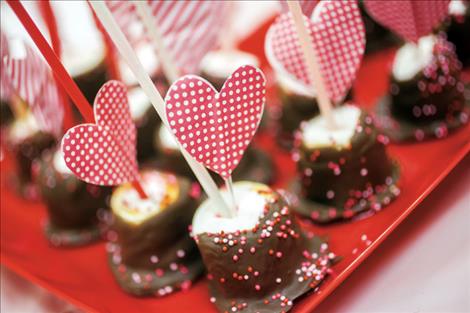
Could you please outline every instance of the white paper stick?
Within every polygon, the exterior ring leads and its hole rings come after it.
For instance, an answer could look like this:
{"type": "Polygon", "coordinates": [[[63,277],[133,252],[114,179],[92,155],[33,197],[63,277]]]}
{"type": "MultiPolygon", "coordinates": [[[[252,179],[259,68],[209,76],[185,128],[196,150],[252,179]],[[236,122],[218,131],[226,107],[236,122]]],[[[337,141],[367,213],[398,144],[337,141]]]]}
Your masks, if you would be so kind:
{"type": "Polygon", "coordinates": [[[232,208],[235,212],[237,209],[237,204],[234,192],[232,177],[231,176],[227,179],[225,179],[225,182],[226,188],[230,195],[232,204],[232,208]]]}
{"type": "Polygon", "coordinates": [[[319,67],[316,54],[311,43],[311,38],[306,28],[303,14],[298,1],[286,1],[293,18],[299,38],[299,42],[303,52],[307,67],[310,80],[314,85],[321,114],[324,116],[330,129],[336,128],[336,124],[331,111],[332,107],[319,67]]]}
{"type": "Polygon", "coordinates": [[[180,76],[179,71],[173,59],[166,48],[164,44],[162,36],[158,28],[157,23],[155,23],[154,18],[150,13],[151,9],[148,5],[146,1],[132,1],[136,7],[138,13],[149,35],[154,48],[159,58],[162,69],[165,76],[170,84],[177,80],[180,76]]]}
{"type": "MultiPolygon", "coordinates": [[[[90,4],[104,27],[113,41],[121,55],[128,65],[157,112],[165,126],[174,137],[166,118],[164,101],[135,53],[114,19],[114,18],[106,6],[105,2],[97,1],[89,1],[90,4]]],[[[184,157],[208,196],[214,205],[221,207],[228,217],[232,217],[234,213],[222,197],[220,192],[214,181],[205,167],[192,158],[186,150],[181,146],[176,138],[174,138],[178,145],[184,157]]]]}

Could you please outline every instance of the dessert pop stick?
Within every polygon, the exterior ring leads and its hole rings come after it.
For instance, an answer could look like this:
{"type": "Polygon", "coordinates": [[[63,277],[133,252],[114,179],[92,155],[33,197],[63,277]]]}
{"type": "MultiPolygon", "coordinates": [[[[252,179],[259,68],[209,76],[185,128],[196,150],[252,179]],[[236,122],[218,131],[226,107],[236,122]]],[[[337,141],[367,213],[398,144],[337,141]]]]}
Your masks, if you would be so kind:
{"type": "Polygon", "coordinates": [[[317,57],[311,43],[311,38],[305,25],[305,22],[301,7],[297,1],[287,1],[288,6],[293,18],[299,38],[299,40],[303,53],[308,70],[308,74],[315,87],[316,93],[321,114],[324,116],[328,124],[329,128],[333,129],[337,127],[336,123],[331,112],[332,107],[323,78],[321,74],[317,57]]]}
{"type": "Polygon", "coordinates": [[[135,6],[138,13],[151,39],[153,45],[161,62],[163,72],[165,76],[169,82],[173,82],[177,80],[180,75],[179,71],[175,64],[173,59],[166,48],[164,44],[162,36],[151,14],[150,13],[151,9],[145,1],[134,1],[135,6]]]}
{"type": "MultiPolygon", "coordinates": [[[[164,101],[140,62],[137,57],[131,46],[120,29],[104,2],[90,2],[97,16],[115,44],[120,53],[127,63],[139,82],[142,88],[150,100],[165,126],[169,126],[166,118],[165,111],[164,101]]],[[[215,183],[209,173],[201,164],[194,160],[188,152],[180,146],[180,149],[184,157],[193,171],[195,175],[207,194],[215,204],[223,208],[227,216],[233,216],[233,213],[222,197],[215,183]]]]}
{"type": "MultiPolygon", "coordinates": [[[[94,119],[93,110],[80,90],[73,80],[67,72],[65,68],[51,48],[27,12],[19,1],[7,0],[8,3],[23,25],[28,32],[45,59],[51,68],[55,77],[62,85],[85,120],[87,123],[93,123],[94,119]]],[[[148,197],[137,179],[132,182],[141,197],[146,198],[148,197]]]]}

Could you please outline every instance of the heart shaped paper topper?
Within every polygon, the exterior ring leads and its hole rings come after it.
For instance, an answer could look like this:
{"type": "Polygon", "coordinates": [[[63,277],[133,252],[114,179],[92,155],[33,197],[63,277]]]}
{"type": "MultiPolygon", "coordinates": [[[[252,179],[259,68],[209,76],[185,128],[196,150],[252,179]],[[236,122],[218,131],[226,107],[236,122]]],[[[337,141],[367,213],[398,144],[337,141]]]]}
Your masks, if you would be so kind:
{"type": "Polygon", "coordinates": [[[420,37],[430,34],[436,28],[440,25],[447,16],[450,0],[443,0],[421,1],[412,0],[386,1],[370,1],[364,1],[364,4],[369,14],[377,21],[408,41],[417,42],[420,37]]]}
{"type": "Polygon", "coordinates": [[[66,164],[77,177],[86,182],[98,185],[113,186],[129,181],[135,181],[138,176],[138,168],[136,158],[136,129],[131,117],[128,101],[126,85],[118,81],[109,81],[102,86],[95,99],[94,106],[94,112],[96,124],[81,124],[68,130],[62,140],[62,149],[66,164]]]}
{"type": "Polygon", "coordinates": [[[11,56],[8,51],[2,49],[2,64],[2,86],[8,83],[7,90],[7,94],[14,93],[29,105],[37,123],[41,130],[48,132],[57,136],[61,133],[64,114],[63,105],[56,82],[53,78],[49,67],[43,59],[29,46],[18,40],[14,42],[16,50],[20,56],[11,56]]]}
{"type": "Polygon", "coordinates": [[[166,114],[170,127],[180,143],[195,159],[227,180],[238,164],[257,129],[262,116],[265,100],[265,91],[266,81],[263,73],[255,67],[247,65],[239,68],[227,79],[219,93],[209,82],[197,76],[189,75],[183,77],[173,83],[166,96],[166,114]]]}
{"type": "MultiPolygon", "coordinates": [[[[311,15],[316,5],[318,4],[319,0],[298,0],[298,2],[304,15],[309,16],[311,15]]],[[[287,0],[280,0],[281,8],[283,12],[288,12],[289,10],[287,3],[287,0]]]]}
{"type": "MultiPolygon", "coordinates": [[[[365,30],[357,3],[353,1],[321,1],[314,9],[311,22],[305,16],[305,22],[312,39],[312,44],[315,50],[321,73],[329,96],[333,101],[338,102],[344,98],[349,90],[354,80],[365,50],[365,30]]],[[[286,13],[278,17],[269,30],[266,39],[266,55],[273,68],[300,81],[307,90],[312,89],[295,25],[290,13],[286,13]]]]}

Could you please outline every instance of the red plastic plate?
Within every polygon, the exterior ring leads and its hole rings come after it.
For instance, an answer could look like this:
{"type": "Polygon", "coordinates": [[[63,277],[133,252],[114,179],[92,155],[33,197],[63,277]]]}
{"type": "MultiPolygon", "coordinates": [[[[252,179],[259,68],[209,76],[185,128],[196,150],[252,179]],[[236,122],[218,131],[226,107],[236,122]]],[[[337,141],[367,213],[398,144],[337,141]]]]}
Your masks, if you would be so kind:
{"type": "MultiPolygon", "coordinates": [[[[8,187],[4,176],[12,168],[8,156],[1,163],[1,223],[1,262],[11,269],[79,307],[94,312],[215,312],[215,307],[210,303],[205,279],[200,280],[188,292],[180,292],[161,299],[149,298],[135,298],[124,293],[116,284],[107,265],[104,243],[76,249],[57,249],[49,246],[42,233],[42,222],[45,217],[45,207],[40,203],[34,203],[18,198],[8,187]]],[[[416,207],[442,180],[470,150],[470,125],[442,140],[406,145],[389,145],[389,152],[400,164],[402,174],[400,184],[402,192],[398,199],[374,216],[351,223],[342,223],[330,226],[310,226],[317,234],[329,236],[330,248],[344,259],[333,268],[333,273],[320,288],[319,292],[305,296],[296,303],[293,312],[310,312],[340,284],[416,207]]],[[[369,108],[379,96],[386,92],[388,67],[393,55],[392,50],[367,58],[361,68],[355,89],[356,103],[369,108]]],[[[260,134],[257,139],[259,145],[273,155],[279,170],[276,186],[281,186],[293,177],[295,167],[288,154],[276,147],[273,138],[266,134],[260,134]]],[[[242,44],[243,48],[261,55],[266,27],[262,27],[257,33],[242,44]]]]}

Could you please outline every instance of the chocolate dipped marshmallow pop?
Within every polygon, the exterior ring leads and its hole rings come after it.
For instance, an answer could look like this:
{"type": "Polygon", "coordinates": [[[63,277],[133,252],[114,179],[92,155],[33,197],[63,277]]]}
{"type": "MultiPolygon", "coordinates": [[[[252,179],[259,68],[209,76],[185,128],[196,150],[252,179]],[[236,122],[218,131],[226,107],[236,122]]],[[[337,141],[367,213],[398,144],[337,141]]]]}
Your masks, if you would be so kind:
{"type": "Polygon", "coordinates": [[[333,254],[329,253],[327,244],[318,237],[304,234],[294,218],[289,206],[279,193],[262,184],[248,181],[232,183],[231,175],[244,153],[260,122],[265,100],[265,79],[261,71],[249,65],[239,68],[228,78],[219,93],[204,79],[194,76],[184,76],[171,86],[166,97],[166,112],[171,129],[183,147],[199,161],[218,174],[226,181],[226,188],[221,191],[229,207],[227,211],[210,199],[204,202],[197,210],[193,220],[192,232],[208,271],[211,300],[221,312],[244,310],[251,312],[280,312],[289,310],[295,299],[318,286],[327,274],[333,254]]]}
{"type": "Polygon", "coordinates": [[[194,280],[202,273],[203,267],[198,250],[189,234],[189,227],[195,210],[199,204],[200,188],[196,183],[192,183],[187,179],[176,176],[170,173],[147,169],[141,172],[142,184],[150,198],[142,199],[130,183],[123,184],[114,190],[111,199],[112,220],[108,237],[110,241],[107,246],[109,261],[113,274],[121,287],[128,292],[138,296],[153,295],[157,297],[167,295],[177,290],[185,290],[189,288],[194,280]]]}
{"type": "Polygon", "coordinates": [[[331,107],[330,99],[341,99],[353,82],[365,49],[365,32],[357,2],[336,2],[322,1],[315,8],[312,21],[305,23],[306,19],[294,5],[290,4],[292,15],[284,16],[282,32],[294,37],[291,45],[279,43],[279,48],[285,51],[284,60],[291,62],[300,57],[304,65],[302,68],[316,87],[322,114],[302,123],[300,129],[297,133],[293,158],[297,165],[300,182],[294,185],[298,196],[294,209],[303,216],[309,217],[318,222],[328,222],[343,218],[350,218],[357,213],[367,211],[372,208],[379,210],[396,196],[390,192],[387,183],[393,186],[395,176],[392,177],[392,163],[388,158],[383,144],[388,139],[377,133],[370,116],[357,107],[349,104],[335,108],[331,107]]]}
{"type": "Polygon", "coordinates": [[[45,225],[45,234],[47,238],[53,246],[62,247],[81,246],[99,240],[106,229],[105,221],[109,204],[109,198],[111,194],[111,188],[99,186],[87,183],[78,179],[66,165],[63,154],[60,150],[51,150],[46,153],[35,163],[35,181],[39,189],[41,197],[45,204],[48,212],[48,219],[45,225]]]}
{"type": "Polygon", "coordinates": [[[329,128],[324,117],[319,116],[303,123],[296,135],[296,139],[293,157],[297,164],[299,179],[295,188],[298,198],[295,208],[298,213],[319,223],[325,223],[337,220],[352,218],[362,213],[379,211],[399,195],[399,189],[396,184],[398,177],[398,166],[387,156],[386,145],[389,140],[378,131],[371,116],[353,104],[346,104],[341,107],[335,108],[332,113],[338,126],[333,129],[329,128]]]}
{"type": "Polygon", "coordinates": [[[420,2],[406,1],[389,1],[386,6],[379,6],[373,1],[367,1],[366,6],[372,16],[404,38],[407,42],[396,52],[390,77],[389,94],[379,100],[376,111],[378,125],[391,140],[396,142],[415,141],[420,141],[431,138],[444,138],[452,131],[467,123],[468,119],[470,100],[464,84],[460,79],[462,66],[455,53],[454,47],[443,37],[439,35],[430,35],[433,30],[439,26],[448,14],[448,1],[424,1],[420,2]],[[408,15],[392,14],[406,10],[412,10],[416,14],[408,15]]]}
{"type": "Polygon", "coordinates": [[[36,198],[37,191],[32,179],[32,165],[34,160],[40,157],[44,151],[54,146],[58,136],[62,130],[62,124],[64,113],[56,84],[47,65],[33,49],[21,40],[16,38],[11,40],[8,44],[8,51],[4,55],[2,61],[2,84],[8,88],[10,95],[10,105],[16,116],[15,120],[9,126],[6,132],[7,146],[14,156],[17,172],[15,178],[19,192],[28,198],[36,198]]]}

